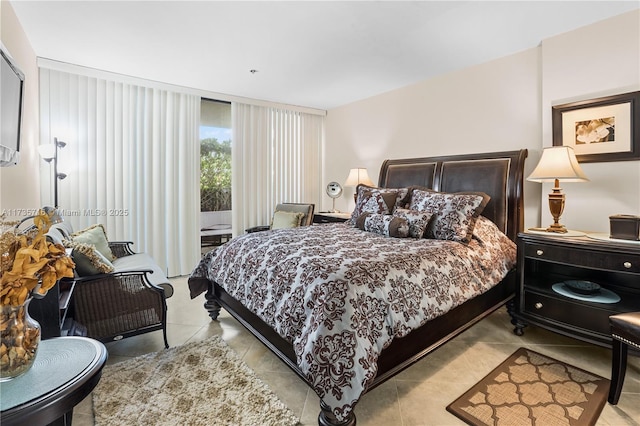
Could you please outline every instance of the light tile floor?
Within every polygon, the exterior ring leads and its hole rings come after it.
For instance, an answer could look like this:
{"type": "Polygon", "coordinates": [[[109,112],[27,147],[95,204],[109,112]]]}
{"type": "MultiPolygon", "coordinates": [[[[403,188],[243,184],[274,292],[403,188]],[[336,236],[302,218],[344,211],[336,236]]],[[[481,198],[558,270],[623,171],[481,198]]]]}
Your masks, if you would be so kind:
{"type": "MultiPolygon", "coordinates": [[[[456,417],[446,411],[445,407],[492,370],[519,347],[525,347],[605,377],[610,378],[610,350],[569,338],[532,326],[526,328],[524,336],[520,337],[513,334],[509,316],[503,307],[428,356],[364,396],[356,407],[358,426],[379,426],[464,425],[456,417]]],[[[171,279],[175,289],[175,295],[168,300],[168,337],[171,347],[217,335],[222,337],[300,419],[301,425],[317,425],[319,399],[302,380],[278,359],[224,310],[217,321],[211,321],[203,307],[204,295],[192,300],[188,297],[187,276],[171,279]]],[[[618,406],[606,404],[597,425],[640,425],[640,357],[630,356],[623,392],[618,406]]],[[[143,354],[163,350],[162,332],[154,332],[107,344],[110,364],[143,354]]],[[[73,418],[74,426],[93,425],[91,396],[75,407],[73,418]]]]}

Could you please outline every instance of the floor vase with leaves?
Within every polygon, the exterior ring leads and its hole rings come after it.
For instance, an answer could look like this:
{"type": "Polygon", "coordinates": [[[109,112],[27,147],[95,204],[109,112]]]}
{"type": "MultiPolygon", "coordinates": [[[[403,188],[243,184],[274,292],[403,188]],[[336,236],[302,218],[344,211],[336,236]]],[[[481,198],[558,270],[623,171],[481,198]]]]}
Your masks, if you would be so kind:
{"type": "Polygon", "coordinates": [[[9,380],[27,371],[33,364],[40,339],[40,325],[28,315],[28,306],[32,297],[43,297],[62,277],[73,277],[75,264],[62,244],[46,237],[51,224],[51,219],[55,212],[54,208],[48,213],[43,209],[35,216],[31,216],[19,221],[7,221],[5,212],[0,215],[0,381],[9,380]],[[26,222],[28,226],[21,230],[20,226],[26,222]]]}
{"type": "Polygon", "coordinates": [[[29,316],[28,307],[31,297],[23,305],[1,305],[0,311],[0,381],[6,381],[14,378],[26,372],[32,366],[36,356],[38,345],[40,341],[40,327],[39,323],[29,316]]]}

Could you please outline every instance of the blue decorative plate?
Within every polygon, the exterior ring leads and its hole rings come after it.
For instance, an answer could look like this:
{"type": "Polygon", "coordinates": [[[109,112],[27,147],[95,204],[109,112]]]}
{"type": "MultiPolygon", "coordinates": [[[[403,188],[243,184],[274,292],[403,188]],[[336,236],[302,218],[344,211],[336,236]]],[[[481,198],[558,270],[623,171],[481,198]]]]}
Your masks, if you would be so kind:
{"type": "Polygon", "coordinates": [[[552,290],[561,295],[569,298],[593,303],[606,304],[614,304],[620,302],[621,297],[606,288],[601,288],[599,292],[587,295],[581,294],[571,290],[563,282],[559,282],[552,285],[552,290]]]}
{"type": "Polygon", "coordinates": [[[589,295],[597,293],[600,291],[601,287],[599,284],[589,281],[577,280],[569,280],[562,283],[570,290],[577,293],[582,294],[589,295]]]}

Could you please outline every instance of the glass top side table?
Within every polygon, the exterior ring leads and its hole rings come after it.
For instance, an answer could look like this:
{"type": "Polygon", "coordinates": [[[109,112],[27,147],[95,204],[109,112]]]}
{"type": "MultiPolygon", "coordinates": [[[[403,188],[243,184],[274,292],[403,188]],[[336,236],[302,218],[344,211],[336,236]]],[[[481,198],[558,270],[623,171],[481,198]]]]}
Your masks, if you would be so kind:
{"type": "Polygon", "coordinates": [[[52,424],[70,425],[74,406],[84,399],[97,385],[108,356],[105,345],[91,338],[75,337],[61,337],[41,341],[34,364],[31,369],[22,375],[9,381],[0,383],[0,423],[4,426],[19,424],[41,425],[52,424]]]}

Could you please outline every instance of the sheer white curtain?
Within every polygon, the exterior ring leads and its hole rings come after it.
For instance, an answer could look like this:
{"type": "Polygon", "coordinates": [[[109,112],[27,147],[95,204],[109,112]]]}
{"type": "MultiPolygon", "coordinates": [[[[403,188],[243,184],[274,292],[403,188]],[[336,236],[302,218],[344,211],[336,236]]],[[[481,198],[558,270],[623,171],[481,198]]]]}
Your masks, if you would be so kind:
{"type": "Polygon", "coordinates": [[[234,235],[242,234],[247,227],[268,224],[276,204],[282,202],[301,202],[314,203],[319,207],[321,192],[322,152],[324,133],[324,117],[319,115],[268,107],[233,102],[232,107],[233,134],[232,141],[232,187],[233,231],[234,235]]]}
{"type": "MultiPolygon", "coordinates": [[[[200,97],[162,89],[41,68],[41,141],[53,141],[54,136],[68,144],[59,151],[59,170],[68,174],[67,178],[59,182],[59,207],[76,230],[96,223],[104,223],[109,239],[134,241],[134,250],[149,253],[169,276],[188,275],[200,260],[199,227],[199,131],[200,97]]],[[[51,174],[46,167],[43,171],[43,204],[53,204],[53,195],[49,192],[51,174]]]]}

